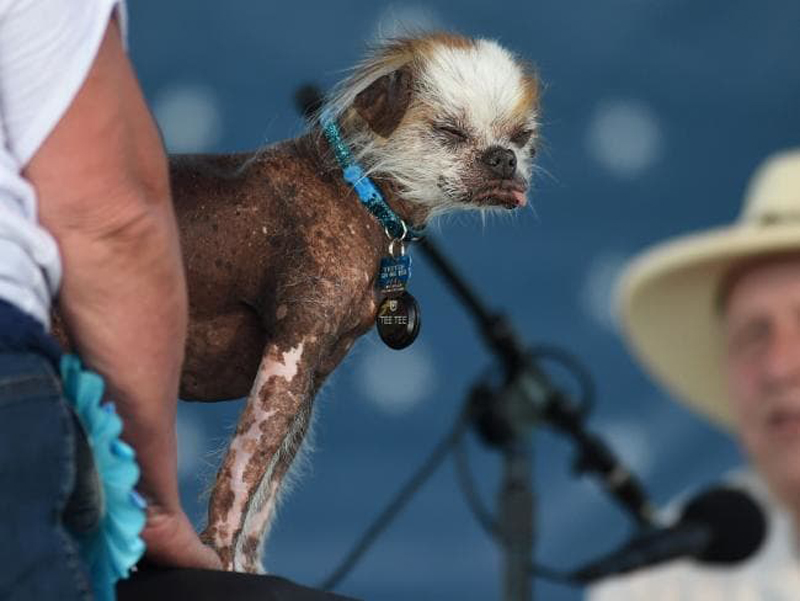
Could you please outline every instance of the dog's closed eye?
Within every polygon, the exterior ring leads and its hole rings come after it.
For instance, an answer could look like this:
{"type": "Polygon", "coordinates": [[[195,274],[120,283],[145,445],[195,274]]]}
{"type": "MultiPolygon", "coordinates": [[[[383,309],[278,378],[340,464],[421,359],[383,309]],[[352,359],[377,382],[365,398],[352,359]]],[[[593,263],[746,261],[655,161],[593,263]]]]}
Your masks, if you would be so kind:
{"type": "Polygon", "coordinates": [[[433,124],[433,129],[450,143],[459,144],[465,143],[469,138],[468,134],[462,129],[456,126],[449,124],[433,124]]]}

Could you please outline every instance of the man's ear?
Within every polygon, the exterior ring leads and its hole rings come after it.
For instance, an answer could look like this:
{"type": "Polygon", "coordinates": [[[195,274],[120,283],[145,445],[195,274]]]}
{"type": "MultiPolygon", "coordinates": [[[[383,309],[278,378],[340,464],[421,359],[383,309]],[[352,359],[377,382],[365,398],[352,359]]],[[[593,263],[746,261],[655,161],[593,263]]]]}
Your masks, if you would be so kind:
{"type": "Polygon", "coordinates": [[[410,103],[413,90],[413,79],[411,68],[406,65],[376,80],[368,87],[357,95],[353,102],[353,106],[374,132],[383,137],[389,137],[401,121],[410,103]]]}

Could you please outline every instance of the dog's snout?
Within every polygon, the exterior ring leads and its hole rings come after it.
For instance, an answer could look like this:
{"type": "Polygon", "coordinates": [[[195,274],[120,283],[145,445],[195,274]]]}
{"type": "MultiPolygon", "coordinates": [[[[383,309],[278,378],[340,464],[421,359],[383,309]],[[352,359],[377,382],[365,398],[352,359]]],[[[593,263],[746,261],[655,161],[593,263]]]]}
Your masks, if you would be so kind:
{"type": "Polygon", "coordinates": [[[503,178],[509,178],[513,176],[515,172],[517,161],[515,153],[511,150],[500,146],[492,146],[483,153],[481,160],[491,169],[493,173],[503,178]]]}

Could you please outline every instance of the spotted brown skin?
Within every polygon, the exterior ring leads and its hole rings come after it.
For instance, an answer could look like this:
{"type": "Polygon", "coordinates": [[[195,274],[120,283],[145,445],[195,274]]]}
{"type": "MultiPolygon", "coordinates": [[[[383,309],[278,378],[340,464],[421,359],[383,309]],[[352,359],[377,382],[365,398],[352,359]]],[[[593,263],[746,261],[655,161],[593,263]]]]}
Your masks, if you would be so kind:
{"type": "MultiPolygon", "coordinates": [[[[374,284],[380,257],[385,254],[388,240],[375,218],[363,208],[352,190],[342,182],[338,167],[329,161],[321,138],[310,135],[273,146],[259,155],[171,156],[171,179],[187,275],[190,319],[180,397],[191,400],[215,401],[247,396],[247,401],[211,495],[205,540],[218,551],[226,569],[261,571],[260,547],[274,508],[274,496],[305,434],[315,394],[355,341],[374,325],[377,302],[374,284]]],[[[419,209],[411,210],[386,186],[390,204],[411,223],[419,223],[419,209]]]]}
{"type": "Polygon", "coordinates": [[[328,355],[344,331],[365,331],[372,325],[369,312],[345,301],[352,295],[372,301],[374,276],[387,239],[376,220],[362,208],[351,189],[344,184],[335,165],[322,165],[316,142],[309,136],[272,147],[255,158],[245,155],[219,156],[177,156],[171,158],[171,179],[189,287],[190,324],[181,389],[182,398],[218,400],[248,395],[268,341],[284,350],[295,347],[301,335],[316,335],[319,340],[306,349],[310,353],[321,347],[328,355]]]}

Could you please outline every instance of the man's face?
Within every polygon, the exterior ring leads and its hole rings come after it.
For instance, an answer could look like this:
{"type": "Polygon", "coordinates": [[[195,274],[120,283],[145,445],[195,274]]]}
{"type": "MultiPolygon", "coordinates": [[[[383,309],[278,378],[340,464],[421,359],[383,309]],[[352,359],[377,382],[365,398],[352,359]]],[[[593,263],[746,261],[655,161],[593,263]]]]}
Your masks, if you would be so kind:
{"type": "Polygon", "coordinates": [[[738,277],[730,289],[723,315],[725,333],[727,382],[741,441],[775,493],[785,501],[794,504],[800,501],[800,255],[757,264],[738,277]]]}

